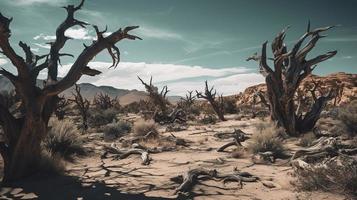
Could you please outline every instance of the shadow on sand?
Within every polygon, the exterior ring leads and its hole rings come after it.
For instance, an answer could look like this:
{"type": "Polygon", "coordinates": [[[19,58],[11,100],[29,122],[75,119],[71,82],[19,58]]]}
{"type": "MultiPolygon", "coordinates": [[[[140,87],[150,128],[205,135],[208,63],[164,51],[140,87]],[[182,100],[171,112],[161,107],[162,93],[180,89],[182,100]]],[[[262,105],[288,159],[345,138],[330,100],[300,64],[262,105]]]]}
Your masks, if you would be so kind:
{"type": "Polygon", "coordinates": [[[27,179],[19,183],[13,183],[10,185],[5,185],[7,186],[0,185],[0,199],[25,199],[56,200],[103,200],[108,200],[112,199],[121,200],[156,200],[167,199],[169,198],[155,197],[148,197],[143,194],[131,194],[120,192],[119,188],[111,187],[101,182],[93,182],[87,186],[83,186],[81,181],[77,177],[71,176],[58,176],[56,177],[44,177],[27,179]]]}

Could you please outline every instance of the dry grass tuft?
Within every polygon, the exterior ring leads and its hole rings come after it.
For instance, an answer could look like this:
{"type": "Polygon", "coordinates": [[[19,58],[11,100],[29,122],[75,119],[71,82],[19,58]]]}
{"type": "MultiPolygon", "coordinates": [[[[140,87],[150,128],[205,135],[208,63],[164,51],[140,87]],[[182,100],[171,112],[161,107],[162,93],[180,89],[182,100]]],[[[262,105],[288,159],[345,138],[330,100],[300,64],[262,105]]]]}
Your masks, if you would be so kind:
{"type": "Polygon", "coordinates": [[[69,120],[62,120],[60,121],[56,119],[51,119],[49,126],[50,127],[46,138],[44,139],[43,144],[44,149],[45,149],[53,155],[57,155],[62,157],[68,160],[72,160],[74,155],[84,155],[87,153],[83,147],[83,140],[78,130],[73,123],[69,120]]]}
{"type": "Polygon", "coordinates": [[[120,122],[117,122],[105,125],[103,129],[104,137],[105,140],[112,140],[122,136],[125,134],[130,132],[132,127],[131,127],[132,125],[128,122],[122,121],[118,121],[120,122]]]}
{"type": "Polygon", "coordinates": [[[284,149],[281,137],[281,135],[284,135],[285,133],[284,129],[275,127],[275,124],[270,123],[266,123],[266,124],[259,125],[257,128],[259,133],[254,135],[252,138],[252,142],[248,145],[248,150],[255,154],[259,153],[260,152],[265,152],[269,151],[273,153],[274,157],[280,157],[284,155],[284,149]]]}
{"type": "Polygon", "coordinates": [[[134,123],[133,131],[136,136],[145,136],[148,132],[152,131],[154,134],[158,135],[158,132],[157,127],[154,121],[152,120],[145,121],[143,120],[139,120],[134,123]]]}
{"type": "Polygon", "coordinates": [[[338,117],[341,121],[346,127],[350,136],[352,136],[352,137],[357,135],[357,100],[354,100],[344,107],[340,109],[339,108],[339,112],[338,117]]]}

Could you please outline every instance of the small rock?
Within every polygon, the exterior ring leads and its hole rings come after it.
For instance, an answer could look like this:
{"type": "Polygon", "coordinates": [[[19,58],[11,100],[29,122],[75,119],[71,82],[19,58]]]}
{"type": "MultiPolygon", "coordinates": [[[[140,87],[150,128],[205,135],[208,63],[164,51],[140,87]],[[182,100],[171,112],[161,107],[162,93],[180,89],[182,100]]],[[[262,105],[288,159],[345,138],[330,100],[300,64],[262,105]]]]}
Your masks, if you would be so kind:
{"type": "Polygon", "coordinates": [[[262,184],[266,187],[271,188],[275,188],[276,186],[273,182],[269,181],[262,181],[262,184]]]}

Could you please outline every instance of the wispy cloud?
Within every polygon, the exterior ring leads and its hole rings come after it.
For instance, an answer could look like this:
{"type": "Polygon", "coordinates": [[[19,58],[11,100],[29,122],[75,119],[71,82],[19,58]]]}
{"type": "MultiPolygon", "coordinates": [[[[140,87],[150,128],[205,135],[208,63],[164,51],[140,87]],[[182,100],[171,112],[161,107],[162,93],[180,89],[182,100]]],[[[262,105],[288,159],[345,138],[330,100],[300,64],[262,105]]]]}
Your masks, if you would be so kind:
{"type": "Polygon", "coordinates": [[[36,43],[32,43],[35,45],[42,48],[46,49],[50,49],[51,48],[49,44],[44,44],[36,43]]]}
{"type": "Polygon", "coordinates": [[[137,35],[141,36],[144,38],[150,38],[159,39],[170,40],[174,39],[175,40],[183,40],[183,36],[179,34],[172,31],[160,28],[148,26],[143,25],[145,26],[141,26],[136,32],[137,32],[137,35]]]}
{"type": "Polygon", "coordinates": [[[342,56],[342,59],[352,59],[354,57],[352,56],[342,56]]]}
{"type": "Polygon", "coordinates": [[[55,40],[56,38],[56,36],[54,35],[46,35],[42,33],[41,34],[34,37],[32,38],[35,40],[40,40],[38,39],[47,40],[55,40]]]}
{"type": "Polygon", "coordinates": [[[217,51],[210,53],[196,56],[185,58],[179,60],[173,61],[174,64],[178,64],[183,63],[190,61],[198,60],[203,59],[209,57],[223,55],[230,55],[236,53],[244,52],[261,48],[261,46],[251,46],[253,47],[249,47],[233,50],[225,50],[217,51]]]}
{"type": "MultiPolygon", "coordinates": [[[[119,88],[130,89],[136,89],[145,90],[137,79],[137,75],[148,80],[152,75],[154,83],[161,87],[167,83],[172,95],[184,95],[187,90],[198,90],[202,89],[204,80],[209,79],[211,84],[215,84],[218,90],[226,95],[236,93],[244,89],[248,86],[263,82],[264,78],[259,74],[250,72],[247,68],[241,67],[235,67],[215,69],[199,66],[178,65],[170,64],[158,64],[136,63],[126,62],[120,63],[117,69],[113,70],[107,68],[112,64],[105,62],[92,62],[88,65],[90,66],[103,72],[103,73],[95,77],[82,77],[80,81],[83,82],[89,82],[98,85],[107,85],[119,88]]],[[[60,68],[59,75],[64,76],[68,71],[71,65],[69,64],[60,68]]]]}

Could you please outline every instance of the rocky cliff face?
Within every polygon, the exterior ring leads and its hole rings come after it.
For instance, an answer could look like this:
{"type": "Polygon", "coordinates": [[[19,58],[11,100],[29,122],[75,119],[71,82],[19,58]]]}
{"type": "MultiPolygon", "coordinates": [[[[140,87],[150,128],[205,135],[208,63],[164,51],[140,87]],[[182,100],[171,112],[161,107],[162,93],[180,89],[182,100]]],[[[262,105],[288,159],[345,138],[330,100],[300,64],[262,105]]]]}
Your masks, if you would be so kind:
{"type": "MultiPolygon", "coordinates": [[[[341,105],[349,102],[354,99],[357,99],[357,74],[350,74],[342,72],[338,73],[334,73],[326,76],[311,75],[305,79],[300,86],[299,90],[305,91],[313,85],[312,80],[316,82],[320,82],[321,89],[326,92],[331,88],[333,88],[339,85],[343,85],[343,90],[341,100],[336,105],[341,105]]],[[[237,100],[237,105],[247,105],[254,104],[254,94],[258,91],[266,92],[266,88],[265,84],[261,84],[249,87],[243,92],[235,96],[237,100]]]]}

